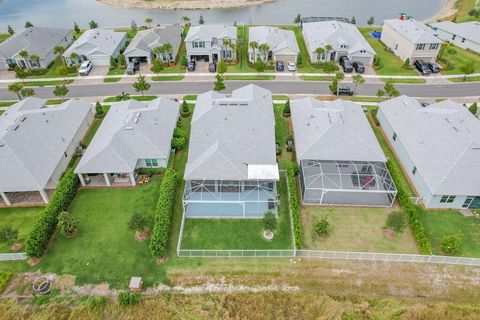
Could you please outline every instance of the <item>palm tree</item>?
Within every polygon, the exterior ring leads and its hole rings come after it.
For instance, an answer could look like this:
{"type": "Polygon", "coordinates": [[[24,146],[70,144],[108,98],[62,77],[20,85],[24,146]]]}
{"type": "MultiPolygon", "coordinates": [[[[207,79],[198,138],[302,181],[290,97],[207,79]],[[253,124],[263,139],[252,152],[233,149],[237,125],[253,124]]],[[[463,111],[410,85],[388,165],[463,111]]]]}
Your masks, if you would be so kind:
{"type": "Polygon", "coordinates": [[[339,73],[336,73],[334,81],[337,81],[337,90],[336,95],[338,96],[339,94],[340,82],[345,79],[343,78],[345,77],[343,73],[341,72],[337,72],[339,73]]]}
{"type": "Polygon", "coordinates": [[[147,27],[150,28],[150,24],[153,22],[153,19],[149,17],[148,16],[145,20],[146,24],[147,22],[147,27]]]}
{"type": "Polygon", "coordinates": [[[69,58],[70,58],[70,59],[72,63],[72,64],[77,65],[79,56],[77,53],[73,52],[72,52],[69,58]]]}
{"type": "Polygon", "coordinates": [[[353,92],[355,94],[356,94],[357,86],[365,83],[365,80],[362,75],[358,74],[355,74],[352,79],[352,80],[355,85],[353,92]]]}
{"type": "Polygon", "coordinates": [[[235,60],[236,60],[237,44],[233,43],[230,43],[229,47],[231,48],[232,52],[232,59],[235,60]]]}
{"type": "Polygon", "coordinates": [[[325,52],[328,57],[333,51],[333,47],[331,45],[327,44],[325,47],[325,52]]]}
{"type": "Polygon", "coordinates": [[[163,47],[163,51],[167,56],[167,60],[169,65],[171,61],[170,57],[173,51],[173,48],[171,44],[170,43],[166,43],[161,47],[163,47]]]}
{"type": "Polygon", "coordinates": [[[268,44],[264,43],[259,46],[259,49],[264,58],[264,61],[266,61],[268,57],[268,53],[270,50],[270,46],[269,48],[268,44]]]}
{"type": "Polygon", "coordinates": [[[223,41],[223,51],[224,53],[222,58],[226,58],[226,54],[227,48],[228,47],[230,43],[230,39],[226,38],[224,38],[223,41]]]}
{"type": "MultiPolygon", "coordinates": [[[[164,45],[159,45],[161,46],[157,46],[152,49],[152,52],[156,58],[160,60],[159,57],[159,55],[163,54],[165,52],[164,49],[164,45]]],[[[162,59],[161,59],[162,61],[164,60],[162,59]]]]}
{"type": "Polygon", "coordinates": [[[14,93],[17,94],[18,99],[21,100],[22,100],[22,98],[20,94],[21,90],[23,89],[23,85],[20,83],[13,83],[7,86],[9,91],[14,93]]]}
{"type": "Polygon", "coordinates": [[[249,43],[249,47],[253,50],[253,56],[254,56],[252,60],[254,60],[251,62],[255,62],[257,57],[256,54],[256,49],[260,48],[259,47],[259,46],[258,42],[254,41],[252,41],[249,43]]]}
{"type": "Polygon", "coordinates": [[[36,66],[39,67],[40,67],[39,61],[40,59],[41,58],[37,55],[33,54],[32,56],[31,54],[29,58],[31,58],[29,59],[36,62],[36,66]]]}
{"type": "Polygon", "coordinates": [[[182,20],[184,24],[184,27],[188,24],[190,23],[190,18],[188,16],[184,16],[183,15],[182,20]]]}
{"type": "Polygon", "coordinates": [[[317,57],[317,61],[320,61],[320,57],[322,57],[324,55],[326,50],[324,48],[320,47],[316,48],[315,52],[317,57]]]}
{"type": "Polygon", "coordinates": [[[23,50],[19,52],[18,55],[23,58],[28,69],[30,69],[30,66],[28,62],[29,53],[27,51],[23,50]]]}
{"type": "Polygon", "coordinates": [[[35,92],[33,88],[22,88],[20,92],[20,95],[24,97],[30,97],[35,95],[35,92]]]}

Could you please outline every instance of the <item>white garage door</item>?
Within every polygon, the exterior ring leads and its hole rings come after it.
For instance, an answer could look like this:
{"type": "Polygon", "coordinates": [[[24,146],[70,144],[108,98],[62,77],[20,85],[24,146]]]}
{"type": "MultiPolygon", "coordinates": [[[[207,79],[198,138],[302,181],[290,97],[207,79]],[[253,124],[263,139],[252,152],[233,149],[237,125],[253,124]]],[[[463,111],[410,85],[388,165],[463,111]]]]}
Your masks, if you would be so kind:
{"type": "Polygon", "coordinates": [[[294,55],[277,55],[276,58],[277,61],[282,61],[286,63],[290,61],[296,62],[296,56],[294,55]]]}
{"type": "Polygon", "coordinates": [[[350,59],[351,62],[361,62],[365,64],[366,65],[371,65],[372,63],[372,58],[370,57],[364,57],[352,56],[350,59]]]}
{"type": "Polygon", "coordinates": [[[93,57],[89,57],[91,58],[89,59],[92,63],[93,66],[106,66],[110,65],[110,57],[106,56],[97,56],[93,57]]]}

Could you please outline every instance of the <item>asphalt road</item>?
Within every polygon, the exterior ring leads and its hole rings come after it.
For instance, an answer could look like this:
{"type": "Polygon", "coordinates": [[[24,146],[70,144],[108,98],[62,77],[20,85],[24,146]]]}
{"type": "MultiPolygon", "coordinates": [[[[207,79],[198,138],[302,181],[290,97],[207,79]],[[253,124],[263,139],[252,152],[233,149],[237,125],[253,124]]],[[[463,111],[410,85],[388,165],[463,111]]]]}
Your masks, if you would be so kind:
{"type": "MultiPolygon", "coordinates": [[[[480,96],[480,83],[441,84],[395,84],[400,93],[414,97],[433,98],[440,98],[469,97],[480,96]]],[[[230,92],[235,89],[251,83],[258,85],[271,91],[275,94],[329,94],[328,83],[324,82],[298,81],[226,81],[226,92],[230,92]]],[[[191,81],[182,81],[180,82],[151,82],[151,89],[146,93],[155,95],[168,94],[177,95],[192,94],[197,94],[212,90],[213,86],[213,82],[191,81]]],[[[125,92],[135,94],[133,89],[131,83],[114,83],[112,84],[97,84],[69,85],[70,92],[67,97],[89,97],[112,96],[125,92]]],[[[377,84],[367,83],[360,86],[357,91],[357,95],[371,96],[375,96],[378,89],[382,88],[384,84],[377,84]]],[[[35,88],[36,97],[45,98],[55,98],[52,87],[45,87],[41,88],[35,88]]],[[[0,88],[0,100],[10,100],[17,99],[15,94],[13,94],[5,88],[0,88]]]]}

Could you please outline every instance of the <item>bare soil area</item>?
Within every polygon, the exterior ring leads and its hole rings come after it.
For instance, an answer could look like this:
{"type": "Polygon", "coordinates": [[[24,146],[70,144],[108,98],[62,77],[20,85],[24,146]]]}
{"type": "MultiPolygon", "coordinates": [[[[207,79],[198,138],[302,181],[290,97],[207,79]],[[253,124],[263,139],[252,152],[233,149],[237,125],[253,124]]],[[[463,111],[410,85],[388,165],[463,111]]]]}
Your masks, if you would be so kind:
{"type": "Polygon", "coordinates": [[[140,0],[96,0],[105,4],[129,8],[159,9],[165,10],[182,9],[186,10],[207,9],[233,8],[236,7],[255,6],[274,1],[276,0],[202,0],[154,0],[150,1],[140,0]]]}

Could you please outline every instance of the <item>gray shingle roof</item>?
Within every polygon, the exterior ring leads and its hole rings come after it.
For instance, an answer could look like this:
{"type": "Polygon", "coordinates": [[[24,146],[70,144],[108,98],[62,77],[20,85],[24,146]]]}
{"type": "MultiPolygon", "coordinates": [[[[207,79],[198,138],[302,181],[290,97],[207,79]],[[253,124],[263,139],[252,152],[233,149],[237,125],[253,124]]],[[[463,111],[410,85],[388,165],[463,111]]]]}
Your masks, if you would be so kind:
{"type": "Polygon", "coordinates": [[[159,98],[147,104],[133,100],[126,101],[113,104],[74,172],[79,173],[132,173],[136,168],[139,159],[169,159],[172,136],[179,114],[179,103],[165,98],[159,98]]]}
{"type": "Polygon", "coordinates": [[[465,38],[473,42],[480,44],[480,22],[476,21],[467,22],[461,23],[456,23],[449,21],[442,21],[444,22],[434,23],[430,26],[435,29],[436,28],[447,32],[455,35],[459,37],[465,38]]]}
{"type": "Polygon", "coordinates": [[[0,55],[7,59],[11,58],[17,55],[20,51],[25,50],[31,55],[38,55],[42,59],[46,57],[53,49],[57,45],[63,41],[71,32],[71,30],[58,28],[38,27],[30,27],[19,33],[15,34],[0,44],[0,55]]]}
{"type": "Polygon", "coordinates": [[[288,49],[297,53],[299,52],[299,48],[296,40],[294,32],[290,30],[284,30],[276,27],[266,26],[259,26],[255,27],[249,27],[249,42],[256,41],[260,45],[264,43],[268,44],[271,50],[271,51],[275,53],[284,49],[288,49]]]}
{"type": "Polygon", "coordinates": [[[405,20],[397,19],[388,19],[384,20],[384,24],[388,25],[395,30],[401,34],[411,42],[415,44],[432,43],[443,43],[440,39],[435,36],[433,30],[422,22],[412,19],[405,20]]]}
{"type": "Polygon", "coordinates": [[[126,32],[117,32],[113,30],[107,29],[91,29],[86,31],[64,52],[63,57],[69,57],[74,52],[80,55],[87,55],[95,53],[96,54],[112,55],[126,36],[126,32]]]}
{"type": "Polygon", "coordinates": [[[81,124],[91,110],[91,105],[77,100],[70,100],[56,107],[46,108],[44,99],[28,98],[8,108],[6,112],[0,116],[0,192],[13,192],[30,191],[44,189],[72,140],[77,133],[81,124]]]}
{"type": "Polygon", "coordinates": [[[231,97],[213,91],[202,94],[198,96],[192,122],[188,160],[184,178],[188,180],[203,179],[213,180],[217,179],[230,180],[249,179],[249,166],[264,165],[274,167],[278,178],[278,172],[276,160],[275,133],[275,126],[271,92],[255,85],[249,85],[238,89],[234,90],[231,97]]]}
{"type": "Polygon", "coordinates": [[[203,24],[205,25],[193,26],[191,27],[185,39],[186,42],[195,40],[210,41],[214,38],[221,39],[226,38],[233,39],[237,40],[237,27],[233,26],[223,25],[207,25],[203,24]]]}
{"type": "Polygon", "coordinates": [[[380,103],[379,107],[390,125],[393,129],[406,152],[417,168],[417,173],[422,177],[432,194],[441,195],[480,195],[480,121],[471,114],[467,108],[448,100],[430,105],[423,108],[417,100],[406,96],[402,96],[391,100],[380,103]]]}
{"type": "Polygon", "coordinates": [[[385,162],[386,158],[360,105],[352,102],[338,100],[331,102],[323,102],[310,97],[294,100],[291,105],[291,112],[292,122],[295,138],[295,143],[298,159],[313,160],[371,161],[385,162]]]}
{"type": "Polygon", "coordinates": [[[150,29],[139,31],[130,43],[123,54],[127,55],[134,50],[140,50],[146,53],[146,54],[150,54],[152,49],[158,46],[168,43],[172,45],[174,57],[177,53],[181,42],[181,37],[182,27],[178,25],[162,25],[164,26],[157,27],[150,29]]]}

